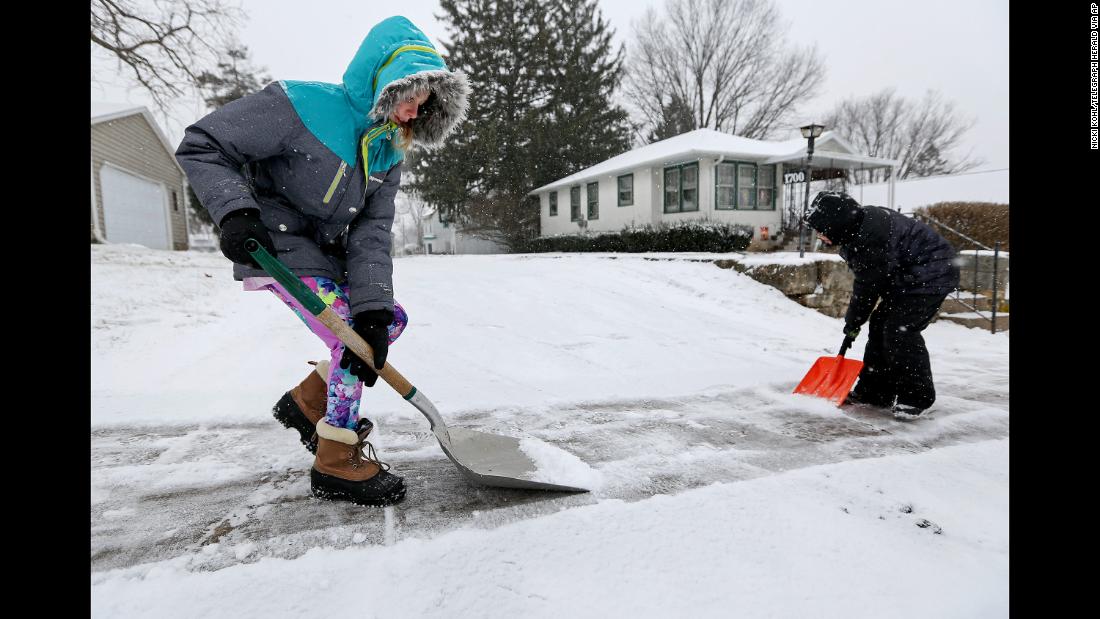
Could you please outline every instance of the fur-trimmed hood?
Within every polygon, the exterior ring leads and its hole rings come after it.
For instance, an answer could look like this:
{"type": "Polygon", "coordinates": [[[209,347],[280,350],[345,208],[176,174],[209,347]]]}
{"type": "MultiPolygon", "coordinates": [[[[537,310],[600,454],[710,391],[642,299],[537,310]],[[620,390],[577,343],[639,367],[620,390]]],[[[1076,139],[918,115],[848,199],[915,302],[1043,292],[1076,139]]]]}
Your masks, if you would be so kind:
{"type": "Polygon", "coordinates": [[[429,147],[441,146],[445,138],[465,117],[469,88],[467,80],[463,72],[435,71],[422,71],[389,83],[380,91],[377,101],[370,114],[373,120],[389,119],[399,102],[420,92],[429,91],[429,97],[419,109],[417,118],[411,120],[414,143],[429,147]]]}
{"type": "MultiPolygon", "coordinates": [[[[342,84],[286,80],[281,83],[304,125],[315,137],[349,164],[353,164],[361,150],[361,140],[371,126],[381,127],[387,123],[398,102],[423,88],[429,90],[429,97],[412,122],[413,144],[425,147],[440,146],[447,136],[465,117],[469,87],[465,74],[450,71],[426,35],[405,17],[397,16],[385,19],[370,30],[344,73],[342,84]]],[[[383,171],[402,160],[404,154],[392,144],[394,131],[388,127],[383,131],[372,132],[369,173],[383,171]]]]}
{"type": "Polygon", "coordinates": [[[386,121],[400,102],[418,92],[428,90],[429,98],[420,109],[417,118],[412,121],[414,143],[437,147],[465,116],[469,86],[464,73],[450,71],[426,35],[405,17],[395,16],[382,21],[370,31],[343,76],[343,80],[352,104],[358,111],[367,111],[372,121],[386,121]]]}

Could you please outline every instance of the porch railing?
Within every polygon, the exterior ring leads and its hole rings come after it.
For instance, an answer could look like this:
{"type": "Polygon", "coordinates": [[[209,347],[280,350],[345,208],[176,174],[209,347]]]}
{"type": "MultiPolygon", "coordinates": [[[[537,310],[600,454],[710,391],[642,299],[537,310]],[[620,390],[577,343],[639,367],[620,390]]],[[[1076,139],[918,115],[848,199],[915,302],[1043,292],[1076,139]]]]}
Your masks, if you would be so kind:
{"type": "Polygon", "coordinates": [[[974,250],[972,300],[973,304],[969,304],[961,298],[959,287],[955,291],[954,300],[990,323],[991,332],[995,334],[997,330],[997,320],[998,296],[997,280],[1000,248],[999,241],[995,242],[993,249],[965,234],[927,215],[914,212],[912,216],[923,219],[964,239],[978,248],[974,250]],[[978,292],[981,288],[979,280],[980,266],[979,252],[982,250],[991,251],[993,255],[991,281],[991,290],[992,300],[989,317],[985,316],[978,308],[978,292]]]}

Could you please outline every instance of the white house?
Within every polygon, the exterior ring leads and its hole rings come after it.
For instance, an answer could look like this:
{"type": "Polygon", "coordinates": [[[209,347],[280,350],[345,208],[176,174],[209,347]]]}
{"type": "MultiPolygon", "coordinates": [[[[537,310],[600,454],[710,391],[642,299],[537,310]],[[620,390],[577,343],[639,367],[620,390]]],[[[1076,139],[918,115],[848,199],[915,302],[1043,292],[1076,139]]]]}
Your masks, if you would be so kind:
{"type": "MultiPolygon", "coordinates": [[[[531,191],[540,198],[541,236],[618,231],[625,227],[699,219],[749,225],[754,229],[754,239],[761,239],[766,234],[773,238],[783,227],[785,197],[784,174],[804,169],[807,141],[802,138],[776,142],[751,139],[707,129],[699,129],[638,148],[531,191]]],[[[815,181],[820,170],[893,168],[897,161],[863,156],[833,132],[826,132],[816,139],[812,163],[815,181]]]]}
{"type": "Polygon", "coordinates": [[[478,238],[465,233],[452,223],[441,219],[438,211],[434,211],[424,222],[422,241],[426,254],[493,254],[508,253],[508,247],[494,241],[478,238]]]}
{"type": "Polygon", "coordinates": [[[142,106],[91,102],[91,238],[93,242],[134,243],[157,249],[187,250],[189,246],[188,227],[184,173],[174,158],[175,149],[158,126],[149,110],[142,106]]]}

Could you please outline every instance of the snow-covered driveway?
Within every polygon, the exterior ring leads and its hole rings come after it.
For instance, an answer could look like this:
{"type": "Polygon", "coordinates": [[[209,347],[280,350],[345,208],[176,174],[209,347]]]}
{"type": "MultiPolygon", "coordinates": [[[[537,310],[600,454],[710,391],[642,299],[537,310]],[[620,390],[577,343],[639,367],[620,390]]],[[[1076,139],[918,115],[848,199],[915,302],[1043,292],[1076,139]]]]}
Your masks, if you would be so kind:
{"type": "MultiPolygon", "coordinates": [[[[742,485],[729,483],[773,478],[798,486],[823,465],[884,456],[907,456],[928,464],[930,480],[946,473],[929,457],[943,447],[983,472],[972,482],[991,497],[975,512],[1005,525],[1004,548],[994,544],[991,582],[1007,567],[1008,336],[937,322],[926,331],[939,397],[931,418],[907,424],[868,410],[840,411],[826,402],[789,393],[818,356],[836,354],[842,323],[786,300],[778,291],[706,262],[575,255],[415,257],[395,260],[395,293],[412,318],[389,360],[436,404],[448,424],[541,439],[571,451],[599,471],[604,483],[593,493],[564,495],[469,486],[443,455],[419,413],[381,383],[364,397],[363,413],[377,422],[379,452],[409,484],[408,499],[394,508],[374,510],[315,500],[309,495],[310,454],[270,416],[270,406],[309,371],[306,360],[323,358],[325,350],[287,309],[265,293],[242,293],[221,255],[99,245],[92,248],[91,560],[94,608],[119,610],[130,595],[140,609],[158,565],[185,573],[220,573],[237,564],[273,565],[271,557],[305,561],[343,549],[399,545],[413,537],[451,545],[449,531],[498,530],[502,544],[521,521],[544,522],[550,532],[578,507],[625,518],[652,517],[629,506],[654,498],[706,505],[742,485]]],[[[901,490],[882,504],[919,534],[953,533],[944,520],[903,509],[911,499],[901,490]]],[[[920,494],[921,465],[882,465],[910,471],[909,495],[920,494]]],[[[765,526],[766,509],[744,513],[746,531],[765,526]]],[[[674,530],[685,554],[698,550],[691,531],[674,530]]],[[[871,481],[877,468],[870,459],[851,479],[871,481]]],[[[828,553],[816,559],[826,566],[839,559],[828,553]]],[[[861,358],[862,338],[850,356],[861,358]]]]}

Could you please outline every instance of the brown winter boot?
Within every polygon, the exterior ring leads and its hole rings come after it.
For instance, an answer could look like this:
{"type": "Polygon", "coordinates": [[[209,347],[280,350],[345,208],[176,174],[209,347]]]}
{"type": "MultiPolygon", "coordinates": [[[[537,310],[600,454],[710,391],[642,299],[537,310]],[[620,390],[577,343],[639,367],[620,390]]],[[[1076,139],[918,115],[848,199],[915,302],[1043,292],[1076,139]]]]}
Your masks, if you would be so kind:
{"type": "Polygon", "coordinates": [[[355,431],[330,425],[323,419],[315,426],[318,443],[314,465],[311,471],[311,491],[317,498],[350,501],[357,504],[378,507],[395,504],[404,498],[406,491],[403,479],[388,472],[389,466],[376,458],[373,446],[366,439],[374,425],[367,418],[360,418],[355,431]]]}
{"type": "Polygon", "coordinates": [[[316,423],[324,417],[327,401],[327,385],[326,380],[329,361],[317,362],[316,367],[301,383],[284,394],[273,408],[273,415],[283,426],[299,431],[301,443],[312,453],[317,453],[316,423]]]}

